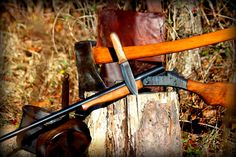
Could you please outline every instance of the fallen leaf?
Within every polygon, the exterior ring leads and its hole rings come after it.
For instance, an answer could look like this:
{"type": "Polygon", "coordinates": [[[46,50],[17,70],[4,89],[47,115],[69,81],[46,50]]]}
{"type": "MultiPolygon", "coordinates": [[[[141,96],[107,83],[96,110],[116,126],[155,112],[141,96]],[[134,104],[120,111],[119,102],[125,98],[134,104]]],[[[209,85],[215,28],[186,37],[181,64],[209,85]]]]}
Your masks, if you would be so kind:
{"type": "Polygon", "coordinates": [[[64,27],[63,23],[60,22],[56,24],[55,29],[56,32],[61,32],[64,28],[64,27]]]}
{"type": "Polygon", "coordinates": [[[217,110],[211,109],[207,109],[209,110],[204,110],[202,113],[203,117],[207,119],[209,119],[216,116],[217,112],[217,110]]]}
{"type": "Polygon", "coordinates": [[[33,47],[29,47],[27,50],[28,52],[33,53],[39,53],[42,49],[42,47],[38,46],[31,46],[33,47]]]}
{"type": "Polygon", "coordinates": [[[30,103],[31,105],[44,108],[47,108],[51,106],[51,102],[48,100],[42,100],[44,101],[32,102],[30,103]]]}

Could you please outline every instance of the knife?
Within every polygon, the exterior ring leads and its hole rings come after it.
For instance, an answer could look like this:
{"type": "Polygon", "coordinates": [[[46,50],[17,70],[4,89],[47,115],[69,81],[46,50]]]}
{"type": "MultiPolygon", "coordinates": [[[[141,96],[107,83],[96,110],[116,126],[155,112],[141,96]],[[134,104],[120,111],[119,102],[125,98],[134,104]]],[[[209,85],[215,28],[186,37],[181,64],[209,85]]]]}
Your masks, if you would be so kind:
{"type": "Polygon", "coordinates": [[[111,40],[117,56],[118,58],[118,62],[120,66],[122,74],[122,75],[127,86],[131,93],[135,95],[138,95],[138,90],[137,86],[135,82],[135,78],[134,77],[129,63],[126,57],[122,47],[121,43],[117,34],[113,32],[110,35],[111,40]]]}

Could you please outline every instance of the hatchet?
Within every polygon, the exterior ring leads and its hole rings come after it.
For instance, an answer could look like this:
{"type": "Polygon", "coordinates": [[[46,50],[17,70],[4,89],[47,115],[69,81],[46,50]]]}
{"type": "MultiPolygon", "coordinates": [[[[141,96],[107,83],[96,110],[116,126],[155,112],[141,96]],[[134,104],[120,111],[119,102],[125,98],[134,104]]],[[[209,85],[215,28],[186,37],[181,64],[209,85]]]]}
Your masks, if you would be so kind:
{"type": "MultiPolygon", "coordinates": [[[[78,73],[79,77],[79,92],[80,98],[84,98],[84,91],[99,91],[106,88],[105,84],[99,75],[98,70],[97,72],[96,64],[99,64],[113,62],[117,62],[118,60],[117,56],[113,48],[99,47],[91,47],[95,46],[96,42],[92,41],[80,41],[75,44],[75,49],[78,73]]],[[[236,38],[236,26],[231,28],[225,29],[214,32],[179,40],[174,41],[170,41],[154,44],[145,45],[141,46],[133,46],[123,47],[123,52],[124,50],[125,55],[128,60],[154,56],[159,55],[178,52],[195,48],[205,46],[210,44],[214,44],[225,41],[232,40],[236,38]]]]}
{"type": "Polygon", "coordinates": [[[82,100],[84,97],[84,92],[87,91],[98,91],[102,90],[106,88],[105,84],[101,78],[97,69],[93,56],[91,56],[92,52],[92,46],[93,46],[97,43],[94,41],[82,41],[75,43],[74,50],[75,48],[76,62],[77,70],[78,74],[79,88],[79,96],[82,100]]]}

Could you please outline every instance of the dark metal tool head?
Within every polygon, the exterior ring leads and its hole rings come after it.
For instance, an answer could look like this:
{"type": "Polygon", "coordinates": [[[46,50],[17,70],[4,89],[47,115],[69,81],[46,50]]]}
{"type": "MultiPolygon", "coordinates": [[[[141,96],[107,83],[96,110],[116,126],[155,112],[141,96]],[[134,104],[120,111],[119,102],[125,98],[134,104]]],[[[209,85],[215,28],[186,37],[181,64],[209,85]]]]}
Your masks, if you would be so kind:
{"type": "Polygon", "coordinates": [[[76,62],[78,74],[79,88],[79,96],[80,98],[84,98],[84,92],[87,91],[100,91],[106,88],[106,87],[97,70],[96,64],[94,61],[92,54],[92,46],[93,46],[97,43],[93,41],[81,41],[76,43],[75,44],[76,62]]]}
{"type": "Polygon", "coordinates": [[[135,95],[138,95],[138,90],[132,71],[129,62],[128,62],[124,52],[120,41],[116,33],[111,33],[111,35],[110,35],[112,43],[117,55],[119,63],[121,69],[122,75],[127,86],[131,93],[135,95]]]}

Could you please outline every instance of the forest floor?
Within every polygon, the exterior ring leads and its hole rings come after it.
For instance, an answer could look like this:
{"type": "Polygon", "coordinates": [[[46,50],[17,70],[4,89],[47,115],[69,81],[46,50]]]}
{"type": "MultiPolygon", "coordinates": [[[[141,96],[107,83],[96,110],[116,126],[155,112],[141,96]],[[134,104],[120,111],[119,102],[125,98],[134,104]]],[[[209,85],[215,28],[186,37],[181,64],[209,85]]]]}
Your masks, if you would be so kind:
{"type": "MultiPolygon", "coordinates": [[[[77,73],[74,50],[74,43],[81,40],[96,40],[97,10],[105,6],[102,1],[96,2],[83,2],[78,1],[73,4],[69,2],[65,3],[58,1],[52,5],[45,1],[42,1],[36,4],[28,3],[1,3],[0,44],[0,126],[2,130],[1,134],[18,129],[22,114],[22,107],[27,104],[42,107],[54,111],[61,108],[61,95],[62,78],[64,73],[69,73],[70,77],[70,104],[78,101],[78,84],[77,73]]],[[[184,155],[189,156],[215,156],[223,151],[224,141],[224,127],[223,123],[226,112],[225,108],[218,106],[208,106],[196,95],[188,92],[187,96],[180,99],[180,120],[182,128],[184,124],[190,124],[190,129],[182,129],[182,136],[184,155]],[[197,125],[193,124],[197,121],[197,125]]],[[[201,82],[231,82],[235,81],[234,67],[235,63],[235,46],[233,42],[224,42],[202,48],[199,54],[202,70],[198,74],[196,78],[201,82]]],[[[200,10],[200,14],[202,22],[203,33],[211,32],[233,26],[236,20],[235,15],[236,5],[228,1],[221,1],[214,3],[209,0],[204,0],[196,9],[200,10]]],[[[173,14],[169,10],[171,3],[166,3],[166,7],[164,11],[166,17],[167,35],[167,40],[173,40],[171,34],[173,31],[178,34],[178,28],[173,26],[173,14]]],[[[179,91],[180,94],[185,92],[179,91]]]]}

